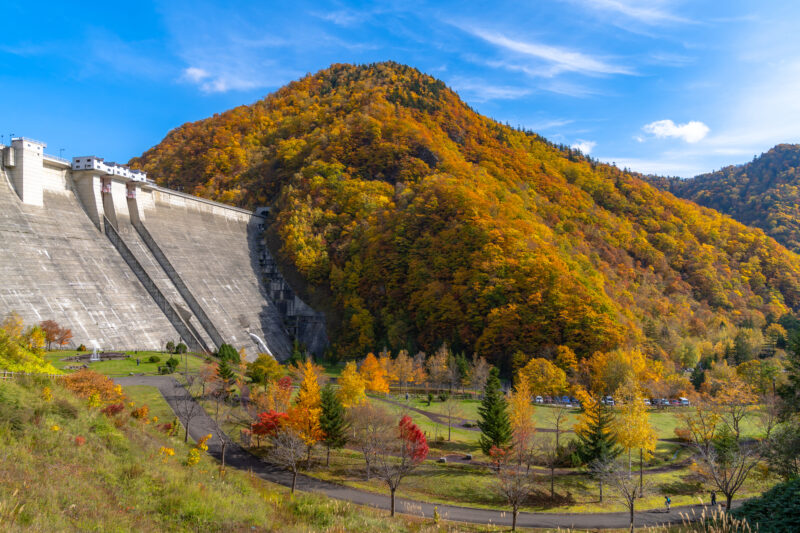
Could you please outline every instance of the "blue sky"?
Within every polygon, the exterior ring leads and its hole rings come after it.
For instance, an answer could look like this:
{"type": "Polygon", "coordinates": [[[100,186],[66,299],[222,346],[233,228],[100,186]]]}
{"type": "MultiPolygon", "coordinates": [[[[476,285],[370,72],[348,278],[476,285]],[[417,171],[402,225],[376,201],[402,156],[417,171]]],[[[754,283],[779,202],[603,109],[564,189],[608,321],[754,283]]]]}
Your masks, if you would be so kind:
{"type": "Polygon", "coordinates": [[[335,62],[365,63],[390,59],[412,65],[447,82],[476,110],[503,122],[535,130],[555,142],[577,146],[599,159],[644,172],[688,176],[745,161],[781,142],[800,143],[800,3],[787,1],[550,0],[473,2],[211,2],[174,0],[170,1],[106,2],[16,2],[4,5],[0,29],[0,132],[7,143],[10,133],[44,140],[51,154],[69,156],[93,154],[124,162],[160,141],[170,129],[261,98],[286,83],[335,62]]]}

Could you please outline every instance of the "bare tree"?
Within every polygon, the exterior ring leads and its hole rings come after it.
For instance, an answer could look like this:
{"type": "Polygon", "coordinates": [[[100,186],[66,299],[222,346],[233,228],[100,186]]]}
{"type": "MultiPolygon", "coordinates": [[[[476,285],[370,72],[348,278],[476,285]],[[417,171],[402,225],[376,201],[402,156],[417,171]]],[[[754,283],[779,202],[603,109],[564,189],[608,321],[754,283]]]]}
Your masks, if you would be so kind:
{"type": "Polygon", "coordinates": [[[183,387],[180,383],[174,381],[173,397],[175,414],[184,426],[184,442],[188,442],[189,427],[192,419],[200,415],[203,411],[201,406],[192,395],[192,386],[195,380],[193,376],[186,375],[187,386],[183,387]]]}
{"type": "Polygon", "coordinates": [[[515,532],[519,509],[528,499],[535,484],[534,479],[529,470],[520,464],[519,452],[512,449],[502,449],[493,447],[491,453],[496,479],[495,488],[506,500],[512,511],[512,530],[515,532]]]}
{"type": "Polygon", "coordinates": [[[539,453],[539,457],[542,462],[550,471],[550,497],[552,501],[555,497],[554,483],[555,475],[555,469],[558,464],[560,458],[559,447],[555,440],[544,434],[538,434],[537,442],[539,453]]]}
{"type": "Polygon", "coordinates": [[[401,480],[426,459],[428,452],[428,447],[426,439],[423,433],[412,421],[410,417],[406,415],[401,418],[399,425],[392,429],[385,439],[383,446],[378,449],[375,455],[375,475],[386,483],[390,490],[391,504],[391,516],[395,515],[395,494],[401,480]]]}
{"type": "Polygon", "coordinates": [[[612,493],[612,497],[620,500],[628,509],[630,521],[630,532],[634,533],[635,509],[635,505],[637,497],[637,489],[639,489],[638,497],[642,497],[646,484],[639,485],[641,482],[631,477],[627,465],[622,462],[611,459],[611,460],[595,462],[592,466],[593,474],[602,480],[616,491],[612,493]]]}
{"type": "Polygon", "coordinates": [[[451,435],[452,419],[454,418],[461,417],[463,413],[460,402],[451,395],[449,395],[442,405],[445,416],[447,416],[448,424],[448,441],[451,441],[451,435]]]}
{"type": "Polygon", "coordinates": [[[754,449],[743,446],[733,432],[726,427],[713,439],[708,447],[698,446],[702,460],[701,475],[726,497],[726,510],[730,510],[733,497],[745,482],[747,477],[758,461],[758,457],[754,449]]]}
{"type": "Polygon", "coordinates": [[[352,441],[363,455],[366,465],[366,479],[369,481],[374,460],[379,450],[384,447],[387,437],[395,428],[394,418],[384,409],[369,402],[365,402],[350,408],[348,416],[352,434],[352,441]]]}
{"type": "Polygon", "coordinates": [[[482,391],[485,387],[487,379],[488,381],[489,373],[491,368],[485,358],[481,356],[473,355],[473,359],[470,368],[469,374],[471,387],[478,391],[482,391]]]}
{"type": "Polygon", "coordinates": [[[764,433],[764,439],[769,441],[772,431],[778,423],[780,412],[780,405],[775,394],[767,393],[762,397],[761,404],[761,409],[759,410],[758,423],[764,433]]]}
{"type": "Polygon", "coordinates": [[[287,469],[292,472],[292,477],[291,492],[294,493],[300,465],[305,457],[306,447],[305,443],[295,430],[287,426],[283,426],[278,429],[270,439],[272,446],[269,453],[269,457],[272,462],[287,469]]]}

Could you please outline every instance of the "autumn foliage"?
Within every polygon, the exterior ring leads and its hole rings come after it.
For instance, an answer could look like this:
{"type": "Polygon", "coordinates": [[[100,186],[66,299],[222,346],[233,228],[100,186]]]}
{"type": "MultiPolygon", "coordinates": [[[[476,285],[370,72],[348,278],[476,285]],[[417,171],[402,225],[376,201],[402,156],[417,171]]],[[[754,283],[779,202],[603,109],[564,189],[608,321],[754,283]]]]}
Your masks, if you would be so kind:
{"type": "Polygon", "coordinates": [[[520,350],[535,355],[546,347],[567,346],[579,360],[629,344],[643,345],[652,356],[672,352],[682,337],[702,335],[713,314],[728,320],[761,322],[766,315],[779,316],[800,305],[800,259],[762,233],[660,191],[644,182],[639,175],[593,161],[567,147],[555,146],[533,132],[515,130],[474,112],[440,81],[409,67],[390,62],[359,66],[336,65],[292,83],[258,102],[176,128],[158,145],[132,161],[162,184],[241,206],[273,205],[271,233],[280,239],[281,255],[315,291],[327,295],[336,318],[332,333],[337,353],[351,358],[382,347],[417,347],[431,354],[445,341],[455,352],[478,353],[508,373],[510,355],[520,350]]]}

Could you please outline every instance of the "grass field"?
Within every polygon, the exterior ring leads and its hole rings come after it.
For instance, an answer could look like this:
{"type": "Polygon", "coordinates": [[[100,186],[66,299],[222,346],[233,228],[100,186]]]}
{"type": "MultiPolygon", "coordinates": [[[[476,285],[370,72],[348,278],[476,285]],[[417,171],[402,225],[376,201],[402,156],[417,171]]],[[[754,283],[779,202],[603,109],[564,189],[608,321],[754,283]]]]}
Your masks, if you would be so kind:
{"type": "MultiPolygon", "coordinates": [[[[164,365],[170,354],[148,351],[140,351],[138,352],[125,352],[130,358],[89,363],[89,368],[105,375],[115,377],[137,374],[148,374],[153,375],[158,373],[158,367],[164,365]],[[156,363],[146,361],[152,356],[160,357],[160,361],[156,363]],[[138,357],[140,364],[135,364],[138,357]]],[[[74,366],[83,365],[83,361],[64,361],[63,358],[75,355],[80,352],[72,351],[56,351],[46,353],[46,359],[58,369],[65,370],[65,366],[74,366]]],[[[201,368],[205,360],[202,356],[191,354],[176,355],[180,362],[178,371],[184,371],[188,363],[188,372],[196,372],[201,368]]]]}

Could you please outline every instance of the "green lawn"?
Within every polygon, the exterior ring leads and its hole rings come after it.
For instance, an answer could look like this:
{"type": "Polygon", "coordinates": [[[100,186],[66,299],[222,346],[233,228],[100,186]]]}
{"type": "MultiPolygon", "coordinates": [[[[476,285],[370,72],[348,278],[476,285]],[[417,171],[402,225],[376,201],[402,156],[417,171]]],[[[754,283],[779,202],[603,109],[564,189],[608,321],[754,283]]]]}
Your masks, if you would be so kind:
{"type": "MultiPolygon", "coordinates": [[[[140,352],[125,352],[131,358],[89,363],[89,368],[105,375],[116,377],[134,374],[158,374],[158,366],[163,366],[170,355],[162,352],[138,351],[140,352]],[[160,361],[156,363],[151,363],[147,360],[152,356],[160,357],[160,361]],[[140,364],[135,364],[138,357],[140,364]]],[[[80,352],[72,351],[55,351],[46,353],[46,359],[59,369],[64,370],[66,366],[77,366],[85,363],[81,361],[64,361],[63,358],[75,355],[80,352]]],[[[180,360],[178,371],[183,372],[188,361],[188,372],[196,372],[201,368],[205,360],[202,356],[191,354],[174,356],[180,360]]]]}
{"type": "MultiPolygon", "coordinates": [[[[495,489],[496,477],[490,469],[458,464],[443,464],[427,461],[402,481],[397,495],[437,503],[448,503],[475,507],[502,508],[506,506],[505,501],[495,489]]],[[[563,505],[552,505],[545,496],[549,493],[549,476],[537,475],[537,491],[542,495],[523,509],[534,512],[575,512],[586,513],[620,511],[626,510],[611,487],[606,487],[604,502],[598,502],[597,483],[583,473],[556,476],[556,491],[564,500],[563,505]]],[[[708,500],[708,489],[699,482],[688,467],[674,472],[645,474],[646,497],[637,501],[637,509],[661,508],[665,496],[669,494],[674,506],[692,504],[708,500]]],[[[309,474],[316,477],[379,493],[388,493],[384,483],[376,479],[365,481],[363,459],[357,452],[346,450],[332,454],[331,468],[316,467],[309,474]]],[[[753,476],[746,484],[737,498],[757,495],[775,482],[772,478],[763,479],[753,476]]]]}
{"type": "Polygon", "coordinates": [[[160,423],[171,422],[175,417],[174,413],[156,387],[143,385],[131,385],[123,388],[127,397],[136,404],[136,408],[145,405],[149,406],[149,413],[150,417],[157,416],[160,423]]]}

